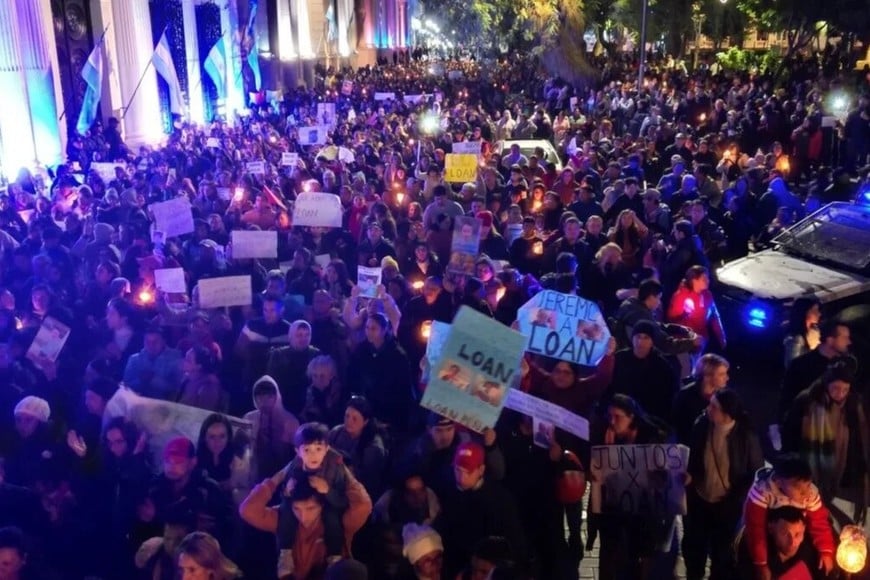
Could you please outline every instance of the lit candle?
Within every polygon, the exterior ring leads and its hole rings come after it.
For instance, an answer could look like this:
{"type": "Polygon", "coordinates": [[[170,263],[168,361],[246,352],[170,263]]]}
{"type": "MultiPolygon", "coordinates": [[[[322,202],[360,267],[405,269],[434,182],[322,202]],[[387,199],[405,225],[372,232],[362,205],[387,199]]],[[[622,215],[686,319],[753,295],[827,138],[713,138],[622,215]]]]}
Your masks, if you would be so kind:
{"type": "Polygon", "coordinates": [[[141,290],[138,295],[139,301],[143,304],[148,304],[152,302],[154,298],[153,293],[148,290],[141,290]]]}
{"type": "Polygon", "coordinates": [[[542,255],[543,253],[543,242],[539,241],[538,241],[534,243],[533,248],[533,253],[537,255],[542,255]]]}
{"type": "Polygon", "coordinates": [[[418,280],[412,283],[412,288],[415,290],[421,290],[424,286],[424,281],[422,280],[418,280]]]}
{"type": "Polygon", "coordinates": [[[430,337],[431,333],[432,321],[427,320],[422,323],[420,331],[421,336],[423,339],[428,341],[430,337]]]}
{"type": "Polygon", "coordinates": [[[501,287],[497,289],[496,294],[496,302],[500,302],[500,301],[504,296],[507,290],[503,287],[501,287]]]}
{"type": "Polygon", "coordinates": [[[707,118],[706,113],[701,113],[699,117],[699,121],[703,123],[706,119],[707,118]]]}
{"type": "Polygon", "coordinates": [[[867,551],[867,541],[863,529],[855,525],[847,525],[842,530],[840,536],[840,543],[837,548],[836,557],[837,565],[844,571],[850,574],[859,573],[864,569],[866,563],[867,551]]]}
{"type": "Polygon", "coordinates": [[[20,318],[16,318],[15,321],[15,325],[17,330],[21,330],[24,328],[24,324],[22,320],[20,318]]]}
{"type": "Polygon", "coordinates": [[[402,191],[396,193],[396,196],[397,204],[401,205],[403,202],[405,195],[402,191]]]}
{"type": "Polygon", "coordinates": [[[235,191],[234,196],[234,200],[237,201],[241,201],[244,195],[244,190],[241,188],[237,188],[235,191]]]}

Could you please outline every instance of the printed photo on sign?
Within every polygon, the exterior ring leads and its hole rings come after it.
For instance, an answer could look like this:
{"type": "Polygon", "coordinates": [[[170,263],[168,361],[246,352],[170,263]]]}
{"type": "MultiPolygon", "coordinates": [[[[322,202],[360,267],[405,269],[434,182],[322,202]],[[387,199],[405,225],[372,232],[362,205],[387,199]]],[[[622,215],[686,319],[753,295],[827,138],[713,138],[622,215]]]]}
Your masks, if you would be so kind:
{"type": "Polygon", "coordinates": [[[357,286],[359,287],[360,295],[365,297],[372,298],[377,297],[377,287],[381,284],[382,270],[379,266],[375,268],[370,267],[358,266],[357,286]]]}
{"type": "Polygon", "coordinates": [[[476,432],[482,432],[485,428],[494,426],[503,406],[507,389],[519,375],[519,363],[524,342],[522,336],[490,318],[483,315],[466,306],[462,306],[449,328],[440,355],[430,372],[430,379],[420,404],[425,408],[459,423],[476,432]]]}
{"type": "Polygon", "coordinates": [[[555,434],[555,426],[551,423],[533,417],[533,441],[536,446],[549,449],[554,440],[555,434]]]}
{"type": "Polygon", "coordinates": [[[451,248],[451,255],[447,268],[448,272],[473,276],[475,272],[475,264],[479,250],[481,223],[479,219],[466,216],[458,216],[454,221],[454,227],[451,248]]]}
{"type": "Polygon", "coordinates": [[[26,354],[27,358],[38,365],[44,360],[55,362],[64,346],[70,334],[70,327],[53,318],[48,315],[43,321],[26,354]]]}
{"type": "Polygon", "coordinates": [[[278,240],[276,231],[254,231],[235,230],[231,231],[232,251],[233,259],[264,258],[277,258],[277,248],[278,240]]]}
{"type": "Polygon", "coordinates": [[[335,103],[318,103],[317,108],[317,120],[318,124],[330,127],[334,127],[336,123],[336,112],[335,103]]]}
{"type": "Polygon", "coordinates": [[[590,510],[594,513],[616,513],[661,516],[671,516],[686,513],[686,497],[684,485],[684,477],[688,466],[689,450],[686,446],[675,444],[650,444],[646,445],[612,445],[594,446],[591,451],[590,468],[593,483],[590,498],[590,510]]]}
{"type": "Polygon", "coordinates": [[[455,360],[447,360],[438,376],[439,380],[443,381],[462,391],[467,391],[471,385],[474,375],[455,360]]]}
{"type": "Polygon", "coordinates": [[[606,353],[610,337],[610,333],[597,304],[578,296],[546,290],[536,295],[519,309],[517,317],[519,329],[528,339],[526,351],[584,366],[596,366],[606,353]]]}

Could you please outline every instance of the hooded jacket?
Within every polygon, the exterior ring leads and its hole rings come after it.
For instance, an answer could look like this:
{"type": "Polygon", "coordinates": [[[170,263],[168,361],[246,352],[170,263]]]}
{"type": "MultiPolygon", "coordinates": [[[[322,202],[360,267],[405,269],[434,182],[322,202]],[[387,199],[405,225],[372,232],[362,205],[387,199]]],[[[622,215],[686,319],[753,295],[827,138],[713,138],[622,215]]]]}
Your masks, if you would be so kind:
{"type": "Polygon", "coordinates": [[[268,413],[260,409],[254,397],[255,410],[245,414],[244,419],[251,422],[253,426],[253,443],[252,466],[251,472],[256,480],[273,475],[287,464],[293,455],[293,439],[296,431],[299,426],[299,421],[295,416],[284,408],[281,392],[275,380],[270,375],[264,375],[257,380],[254,385],[254,391],[259,383],[266,382],[274,387],[277,399],[274,408],[268,413]]]}

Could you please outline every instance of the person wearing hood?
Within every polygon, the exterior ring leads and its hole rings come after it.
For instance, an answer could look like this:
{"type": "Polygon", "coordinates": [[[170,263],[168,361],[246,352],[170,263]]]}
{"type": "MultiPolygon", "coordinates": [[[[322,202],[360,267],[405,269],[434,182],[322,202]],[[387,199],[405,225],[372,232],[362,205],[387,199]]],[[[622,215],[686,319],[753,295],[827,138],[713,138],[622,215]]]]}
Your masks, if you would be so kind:
{"type": "Polygon", "coordinates": [[[30,487],[35,481],[36,475],[46,469],[38,467],[45,461],[57,461],[57,445],[50,431],[49,424],[51,410],[48,402],[41,398],[30,395],[20,400],[14,410],[14,432],[8,444],[0,452],[6,459],[5,468],[5,481],[12,484],[30,487]]]}
{"type": "Polygon", "coordinates": [[[298,418],[284,408],[281,392],[276,381],[270,375],[264,375],[257,380],[253,387],[253,399],[255,410],[244,415],[244,419],[253,424],[252,435],[253,440],[251,470],[255,481],[269,477],[285,466],[293,455],[293,437],[299,425],[298,418]]]}
{"type": "Polygon", "coordinates": [[[108,223],[100,222],[94,223],[86,222],[83,234],[71,248],[71,253],[84,260],[86,271],[93,272],[101,260],[108,259],[116,263],[120,263],[120,251],[112,242],[113,236],[116,232],[114,226],[108,223]]]}

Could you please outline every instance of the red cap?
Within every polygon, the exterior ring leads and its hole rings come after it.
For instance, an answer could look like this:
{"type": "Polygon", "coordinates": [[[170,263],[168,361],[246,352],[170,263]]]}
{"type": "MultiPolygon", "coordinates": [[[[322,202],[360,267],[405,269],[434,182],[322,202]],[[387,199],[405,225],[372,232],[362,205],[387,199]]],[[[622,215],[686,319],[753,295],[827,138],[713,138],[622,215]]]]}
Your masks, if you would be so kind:
{"type": "Polygon", "coordinates": [[[480,444],[468,441],[459,445],[454,458],[454,465],[468,471],[473,471],[484,465],[485,461],[485,453],[484,449],[480,444]]]}
{"type": "Polygon", "coordinates": [[[165,447],[163,453],[164,460],[168,460],[172,459],[177,460],[188,460],[195,456],[195,449],[192,442],[188,439],[184,437],[177,437],[170,440],[165,447]]]}
{"type": "Polygon", "coordinates": [[[482,230],[488,230],[491,228],[493,221],[493,214],[487,210],[477,212],[476,216],[481,222],[481,226],[482,230]]]}

